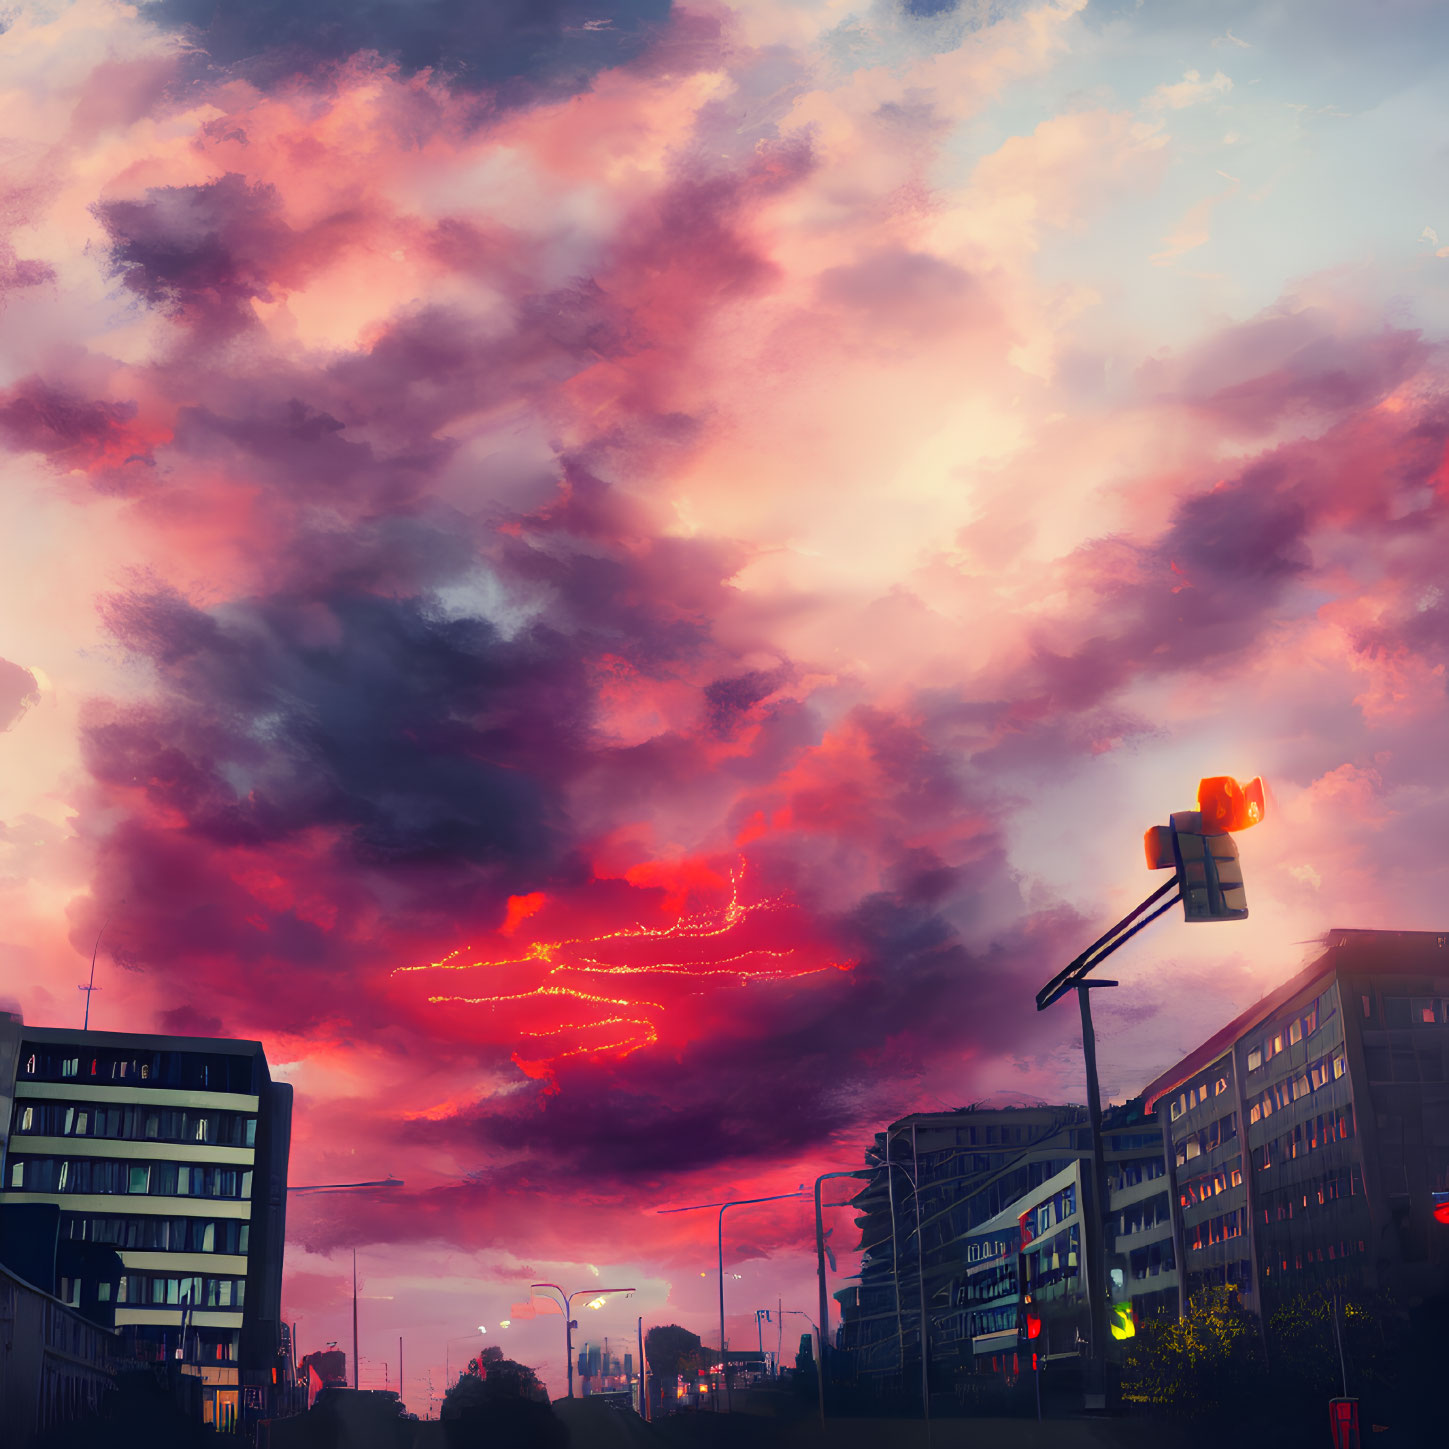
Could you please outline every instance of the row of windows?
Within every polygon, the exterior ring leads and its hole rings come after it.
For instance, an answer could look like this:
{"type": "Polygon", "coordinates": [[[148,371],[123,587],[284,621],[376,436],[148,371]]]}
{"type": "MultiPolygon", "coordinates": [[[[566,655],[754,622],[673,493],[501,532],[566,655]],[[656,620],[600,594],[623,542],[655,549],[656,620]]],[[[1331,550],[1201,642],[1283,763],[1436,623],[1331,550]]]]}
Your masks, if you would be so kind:
{"type": "Polygon", "coordinates": [[[1382,1017],[1377,1016],[1378,1001],[1372,996],[1365,995],[1361,998],[1366,1022],[1373,1027],[1400,1028],[1449,1024],[1449,998],[1434,996],[1411,997],[1386,995],[1382,997],[1382,1017]]]}
{"type": "Polygon", "coordinates": [[[1179,1185],[1179,1204],[1185,1208],[1195,1205],[1242,1184],[1241,1156],[1231,1160],[1212,1173],[1181,1181],[1179,1185]]]}
{"type": "Polygon", "coordinates": [[[1319,1263],[1340,1261],[1353,1256],[1361,1256],[1367,1251],[1364,1239],[1354,1240],[1341,1240],[1336,1244],[1332,1243],[1296,1253],[1291,1257],[1281,1256],[1273,1262],[1265,1262],[1263,1266],[1264,1277],[1270,1277],[1276,1271],[1284,1273],[1301,1270],[1319,1263]]]}
{"type": "Polygon", "coordinates": [[[1339,1111],[1320,1114],[1297,1125],[1289,1132],[1262,1145],[1255,1153],[1260,1154],[1257,1159],[1263,1169],[1292,1160],[1334,1142],[1348,1139],[1356,1133],[1352,1105],[1339,1111]]]}
{"type": "Polygon", "coordinates": [[[1337,1012],[1335,991],[1331,987],[1303,1012],[1287,1022],[1274,1027],[1261,1042],[1248,1050],[1247,1063],[1249,1073],[1259,1070],[1272,1058],[1313,1034],[1328,1022],[1337,1012]]]}
{"type": "Polygon", "coordinates": [[[1227,1093],[1230,1084],[1225,1065],[1220,1071],[1211,1074],[1207,1079],[1186,1089],[1170,1104],[1170,1118],[1174,1121],[1189,1111],[1213,1098],[1227,1093]]]}
{"type": "Polygon", "coordinates": [[[1124,1235],[1138,1232],[1170,1221],[1170,1212],[1168,1196],[1165,1192],[1131,1205],[1120,1213],[1120,1232],[1124,1235]]]}
{"type": "Polygon", "coordinates": [[[150,1140],[252,1147],[255,1143],[256,1117],[238,1113],[181,1109],[154,1109],[129,1105],[16,1102],[14,1128],[16,1134],[93,1137],[138,1141],[150,1140]]]}
{"type": "Polygon", "coordinates": [[[215,1164],[181,1164],[165,1162],[130,1162],[88,1158],[60,1159],[46,1157],[11,1159],[9,1188],[17,1190],[54,1193],[137,1194],[244,1199],[251,1197],[253,1171],[215,1164]]]}
{"type": "MultiPolygon", "coordinates": [[[[122,1356],[149,1362],[162,1362],[172,1359],[180,1337],[179,1329],[158,1325],[128,1325],[121,1330],[122,1356]]],[[[203,1329],[192,1328],[187,1332],[184,1353],[187,1362],[233,1362],[238,1358],[239,1334],[236,1330],[207,1328],[203,1329]]]]}
{"type": "Polygon", "coordinates": [[[1167,1171],[1166,1164],[1161,1154],[1161,1140],[1159,1136],[1154,1143],[1158,1149],[1157,1155],[1147,1158],[1125,1161],[1115,1165],[1116,1173],[1112,1176],[1114,1164],[1108,1164],[1110,1189],[1118,1191],[1165,1176],[1167,1171]]]}
{"type": "Polygon", "coordinates": [[[967,1263],[974,1263],[985,1261],[1013,1252],[1019,1245],[1019,1234],[1004,1235],[998,1234],[991,1236],[968,1240],[966,1247],[967,1263]]]}
{"type": "Polygon", "coordinates": [[[254,1094],[254,1060],[251,1056],[196,1052],[148,1052],[133,1048],[85,1049],[25,1043],[21,1045],[18,1078],[41,1081],[82,1081],[207,1090],[254,1094]]]}
{"type": "Polygon", "coordinates": [[[1172,1240],[1169,1238],[1132,1250],[1128,1256],[1128,1267],[1134,1281],[1142,1281],[1165,1272],[1173,1271],[1176,1266],[1172,1240]]]}
{"type": "Polygon", "coordinates": [[[1114,1152],[1134,1151],[1145,1148],[1156,1148],[1160,1153],[1162,1138],[1160,1131],[1142,1132],[1143,1133],[1113,1134],[1106,1137],[1107,1149],[1114,1152]]]}
{"type": "Polygon", "coordinates": [[[1236,1113],[1232,1112],[1213,1122],[1200,1131],[1190,1134],[1175,1145],[1176,1164],[1180,1166],[1235,1139],[1237,1135],[1236,1113]]]}
{"type": "Polygon", "coordinates": [[[1341,1050],[1330,1056],[1325,1056],[1308,1065],[1301,1073],[1294,1077],[1287,1077],[1266,1089],[1251,1101],[1249,1109],[1250,1123],[1255,1123],[1329,1083],[1342,1077],[1346,1071],[1346,1056],[1341,1050]]]}
{"type": "Polygon", "coordinates": [[[1058,1233],[1045,1243],[1024,1253],[1025,1283],[1031,1290],[1039,1290],[1076,1273],[1079,1259],[1079,1228],[1073,1223],[1067,1231],[1058,1233]]]}
{"type": "Polygon", "coordinates": [[[1223,1214],[1216,1215],[1199,1223],[1185,1227],[1184,1234],[1189,1250],[1197,1251],[1214,1244],[1242,1236],[1246,1230],[1246,1209],[1239,1208],[1223,1214]]]}
{"type": "Polygon", "coordinates": [[[1269,1194],[1261,1212],[1265,1225],[1275,1221],[1286,1221],[1311,1212],[1316,1208],[1335,1202],[1361,1196],[1364,1189],[1359,1169],[1355,1167],[1343,1172],[1326,1176],[1307,1183],[1295,1184],[1291,1190],[1269,1194]]]}
{"type": "Polygon", "coordinates": [[[970,1314],[970,1330],[972,1338],[1000,1332],[1015,1330],[1018,1324],[1019,1312],[1015,1304],[996,1308],[977,1311],[970,1314]]]}
{"type": "Polygon", "coordinates": [[[1076,1212],[1076,1184],[1071,1184],[1026,1214],[1026,1224],[1033,1237],[1041,1236],[1076,1212]]]}
{"type": "MultiPolygon", "coordinates": [[[[176,1276],[131,1272],[119,1278],[116,1301],[120,1304],[131,1305],[183,1307],[189,1305],[192,1309],[239,1308],[244,1307],[245,1279],[232,1277],[176,1276]]],[[[109,1301],[110,1283],[101,1283],[100,1301],[109,1301]]]]}
{"type": "Polygon", "coordinates": [[[957,1307],[986,1302],[1005,1295],[1016,1296],[1017,1284],[1014,1259],[1008,1258],[997,1267],[973,1276],[964,1283],[958,1285],[954,1298],[957,1307]]]}
{"type": "Polygon", "coordinates": [[[66,1239],[104,1244],[122,1249],[243,1254],[248,1253],[249,1223],[233,1219],[210,1220],[202,1218],[149,1215],[93,1215],[62,1213],[61,1233],[66,1239]]]}
{"type": "Polygon", "coordinates": [[[1365,1046],[1365,1066],[1369,1083],[1437,1083],[1446,1080],[1445,1055],[1438,1040],[1432,1038],[1415,1043],[1419,1050],[1403,1047],[1365,1046]]]}

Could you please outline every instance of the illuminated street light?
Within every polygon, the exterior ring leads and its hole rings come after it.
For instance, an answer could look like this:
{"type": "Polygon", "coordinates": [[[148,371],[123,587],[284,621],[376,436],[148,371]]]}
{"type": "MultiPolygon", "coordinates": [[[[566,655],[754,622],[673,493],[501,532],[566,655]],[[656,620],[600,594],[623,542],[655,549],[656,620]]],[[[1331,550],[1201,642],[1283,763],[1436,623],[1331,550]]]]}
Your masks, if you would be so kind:
{"type": "Polygon", "coordinates": [[[723,1223],[725,1210],[730,1207],[763,1203],[808,1196],[808,1191],[802,1182],[794,1192],[753,1199],[691,1205],[684,1207],[657,1209],[657,1213],[673,1213],[719,1207],[717,1237],[718,1257],[721,1366],[725,1384],[727,1410],[732,1410],[732,1402],[725,1336],[724,1286],[725,1276],[723,1265],[723,1223]]]}
{"type": "Polygon", "coordinates": [[[623,1288],[578,1290],[567,1294],[559,1285],[551,1283],[535,1283],[530,1285],[531,1290],[550,1289],[557,1295],[565,1317],[566,1341],[566,1361],[568,1396],[572,1400],[573,1389],[574,1365],[572,1347],[572,1331],[578,1324],[571,1316],[571,1305],[573,1298],[593,1294],[592,1300],[586,1305],[591,1308],[601,1308],[607,1296],[618,1294],[631,1294],[637,1290],[633,1287],[623,1288]]]}

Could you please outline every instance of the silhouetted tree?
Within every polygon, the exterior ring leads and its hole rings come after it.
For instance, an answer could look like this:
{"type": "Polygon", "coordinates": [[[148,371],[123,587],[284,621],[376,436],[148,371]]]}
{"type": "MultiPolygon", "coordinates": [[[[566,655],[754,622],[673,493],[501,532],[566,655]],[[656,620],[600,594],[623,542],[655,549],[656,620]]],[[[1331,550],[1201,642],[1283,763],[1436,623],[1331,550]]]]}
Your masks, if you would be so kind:
{"type": "Polygon", "coordinates": [[[543,1386],[531,1367],[485,1351],[482,1364],[475,1358],[467,1371],[445,1394],[440,1416],[445,1423],[448,1449],[524,1449],[567,1449],[570,1432],[549,1406],[543,1386]]]}

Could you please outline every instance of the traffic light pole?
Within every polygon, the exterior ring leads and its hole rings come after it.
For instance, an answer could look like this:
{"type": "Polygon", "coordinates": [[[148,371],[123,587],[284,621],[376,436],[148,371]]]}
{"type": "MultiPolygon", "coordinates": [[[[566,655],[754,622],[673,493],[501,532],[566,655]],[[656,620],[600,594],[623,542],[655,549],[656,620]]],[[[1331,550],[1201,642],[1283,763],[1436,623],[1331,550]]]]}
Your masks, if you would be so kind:
{"type": "Polygon", "coordinates": [[[1116,981],[1080,979],[1074,985],[1079,1001],[1092,1147],[1091,1180],[1084,1197],[1090,1352],[1085,1408],[1106,1408],[1107,1282],[1105,1228],[1106,1199],[1100,1092],[1096,1062],[1095,1035],[1090,1003],[1090,989],[1116,987],[1116,981]]]}

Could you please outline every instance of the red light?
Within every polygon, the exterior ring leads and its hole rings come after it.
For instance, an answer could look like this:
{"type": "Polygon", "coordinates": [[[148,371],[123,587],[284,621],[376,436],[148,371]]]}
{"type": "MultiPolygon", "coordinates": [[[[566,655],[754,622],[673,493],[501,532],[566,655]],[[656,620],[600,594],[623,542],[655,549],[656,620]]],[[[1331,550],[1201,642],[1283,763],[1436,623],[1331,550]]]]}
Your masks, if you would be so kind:
{"type": "Polygon", "coordinates": [[[1233,777],[1210,777],[1200,780],[1198,802],[1204,834],[1239,832],[1261,822],[1266,808],[1264,786],[1260,777],[1256,777],[1243,787],[1233,777]]]}
{"type": "Polygon", "coordinates": [[[1026,1320],[1027,1328],[1027,1336],[1029,1340],[1034,1340],[1040,1336],[1042,1329],[1042,1321],[1040,1317],[1032,1315],[1028,1315],[1026,1320]]]}
{"type": "Polygon", "coordinates": [[[1449,1193],[1435,1193],[1433,1197],[1434,1205],[1432,1210],[1435,1221],[1449,1226],[1449,1193]]]}

